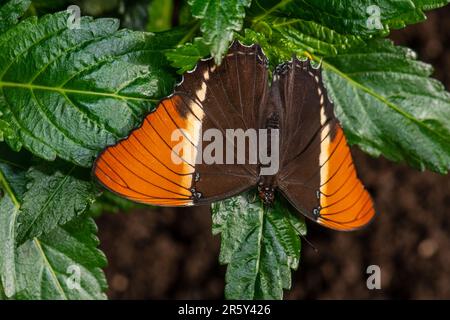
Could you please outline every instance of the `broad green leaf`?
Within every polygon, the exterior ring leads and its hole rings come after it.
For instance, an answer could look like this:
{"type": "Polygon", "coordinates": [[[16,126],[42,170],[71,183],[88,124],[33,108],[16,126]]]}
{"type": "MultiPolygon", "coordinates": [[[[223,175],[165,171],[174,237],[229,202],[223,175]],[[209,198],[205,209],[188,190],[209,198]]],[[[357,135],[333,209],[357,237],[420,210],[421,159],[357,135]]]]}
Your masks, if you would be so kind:
{"type": "Polygon", "coordinates": [[[409,0],[398,0],[394,1],[384,0],[346,0],[337,2],[329,0],[324,1],[306,0],[294,0],[285,9],[300,18],[312,20],[329,27],[343,34],[357,34],[368,35],[380,33],[386,35],[389,31],[391,24],[398,28],[403,27],[408,23],[413,23],[421,21],[425,18],[422,12],[418,12],[415,7],[413,2],[409,0]]]}
{"type": "Polygon", "coordinates": [[[333,56],[347,51],[354,47],[365,45],[365,43],[360,37],[348,35],[342,35],[328,28],[311,21],[307,21],[299,19],[292,19],[267,17],[266,22],[261,22],[254,26],[255,30],[250,29],[246,29],[244,36],[238,37],[247,44],[258,43],[263,47],[265,53],[268,57],[272,67],[291,59],[293,55],[300,57],[306,56],[305,52],[317,54],[323,56],[333,56]]]}
{"type": "Polygon", "coordinates": [[[157,32],[164,31],[170,29],[172,22],[172,13],[174,5],[172,0],[152,0],[148,8],[148,19],[147,30],[153,32],[157,32]]]}
{"type": "Polygon", "coordinates": [[[188,1],[191,6],[192,15],[201,20],[201,30],[206,43],[210,46],[211,53],[217,64],[221,63],[223,56],[226,52],[235,32],[237,32],[241,30],[245,16],[245,8],[250,6],[252,0],[231,0],[227,1],[215,0],[190,0],[188,1]]]}
{"type": "Polygon", "coordinates": [[[361,35],[367,37],[374,35],[387,35],[391,28],[397,29],[405,27],[406,25],[416,23],[425,20],[424,10],[428,10],[442,6],[448,3],[448,0],[398,0],[394,1],[386,0],[345,0],[341,1],[325,0],[285,0],[281,1],[269,0],[260,0],[254,2],[249,14],[253,16],[252,23],[263,21],[270,15],[282,17],[297,18],[313,21],[343,34],[361,35]]]}
{"type": "Polygon", "coordinates": [[[79,299],[106,299],[104,292],[107,288],[106,279],[101,269],[106,266],[106,259],[102,252],[97,249],[99,242],[95,235],[97,229],[91,217],[81,216],[61,227],[56,228],[49,234],[26,242],[17,249],[16,256],[16,267],[17,287],[18,291],[14,298],[19,299],[68,299],[72,300],[79,299]]]}
{"type": "Polygon", "coordinates": [[[98,193],[88,174],[87,175],[81,170],[75,166],[60,166],[60,169],[54,164],[51,166],[47,165],[38,167],[32,167],[27,174],[28,183],[27,190],[24,195],[18,220],[17,241],[19,244],[45,233],[52,231],[55,227],[63,225],[85,212],[94,201],[98,193]]]}
{"type": "Polygon", "coordinates": [[[106,263],[104,255],[97,249],[98,241],[95,235],[96,227],[92,219],[86,216],[80,216],[63,226],[59,226],[49,233],[25,242],[22,246],[16,247],[16,236],[17,220],[21,213],[20,209],[26,190],[27,159],[21,154],[16,154],[6,149],[4,145],[0,144],[0,204],[0,279],[2,292],[0,296],[13,299],[105,299],[106,281],[101,269],[106,263]],[[76,286],[79,274],[80,285],[76,286]]]}
{"type": "Polygon", "coordinates": [[[10,27],[16,24],[20,18],[27,10],[31,2],[30,0],[15,0],[5,1],[1,0],[0,3],[0,34],[6,31],[10,27]]]}
{"type": "Polygon", "coordinates": [[[22,153],[21,154],[12,152],[4,143],[0,143],[0,282],[3,288],[3,292],[6,297],[11,297],[17,291],[15,266],[16,266],[15,242],[16,238],[15,230],[16,224],[16,219],[18,214],[23,193],[25,193],[27,161],[26,154],[22,153]]]}
{"type": "Polygon", "coordinates": [[[413,0],[413,1],[415,5],[418,9],[426,11],[426,10],[430,10],[445,6],[446,5],[450,3],[450,1],[448,0],[413,0]]]}
{"type": "Polygon", "coordinates": [[[22,145],[36,155],[48,160],[54,160],[57,156],[81,166],[90,166],[93,159],[101,149],[129,133],[140,121],[142,115],[152,109],[159,98],[167,94],[172,90],[174,81],[164,56],[164,50],[172,47],[173,43],[167,38],[144,33],[125,30],[118,31],[118,21],[113,19],[94,19],[84,16],[81,21],[81,29],[69,29],[67,24],[68,14],[63,12],[43,17],[38,20],[34,17],[23,21],[0,36],[0,97],[0,111],[3,115],[1,120],[8,122],[14,133],[14,137],[6,137],[6,141],[16,149],[22,145]]]}
{"type": "Polygon", "coordinates": [[[221,234],[221,249],[219,261],[223,264],[228,264],[226,276],[226,283],[225,294],[228,299],[283,299],[283,290],[291,287],[291,269],[297,269],[300,256],[300,242],[299,235],[307,234],[303,219],[292,215],[284,204],[278,198],[272,208],[265,208],[259,200],[255,192],[250,192],[245,194],[219,202],[213,204],[212,208],[213,220],[213,234],[221,234]]]}
{"type": "Polygon", "coordinates": [[[178,73],[182,74],[193,69],[199,60],[203,58],[209,54],[209,48],[204,42],[202,38],[195,38],[193,43],[188,43],[177,48],[167,52],[166,55],[172,66],[178,69],[178,73]]]}
{"type": "Polygon", "coordinates": [[[299,19],[294,19],[276,18],[272,20],[267,20],[273,31],[277,33],[272,36],[274,38],[279,38],[280,44],[285,50],[289,50],[292,54],[300,53],[299,50],[305,50],[311,53],[316,53],[320,55],[335,55],[340,52],[344,52],[350,47],[360,45],[364,42],[360,38],[353,36],[344,36],[328,28],[311,21],[306,21],[299,19]]]}
{"type": "Polygon", "coordinates": [[[415,53],[408,49],[394,46],[389,40],[371,41],[368,46],[356,49],[349,53],[327,58],[323,62],[324,70],[323,74],[328,93],[335,106],[335,113],[342,123],[349,142],[358,144],[365,151],[375,156],[382,154],[391,160],[407,162],[411,165],[422,170],[426,168],[445,174],[450,166],[450,94],[439,81],[430,78],[432,67],[424,63],[415,60],[415,53]]]}

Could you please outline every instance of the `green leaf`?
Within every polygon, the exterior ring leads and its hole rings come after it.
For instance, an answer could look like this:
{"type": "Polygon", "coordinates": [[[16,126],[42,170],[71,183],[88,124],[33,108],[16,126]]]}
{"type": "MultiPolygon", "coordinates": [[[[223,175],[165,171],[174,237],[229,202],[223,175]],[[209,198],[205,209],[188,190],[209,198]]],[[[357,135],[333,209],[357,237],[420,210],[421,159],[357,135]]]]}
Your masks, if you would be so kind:
{"type": "Polygon", "coordinates": [[[265,22],[260,22],[254,26],[254,30],[246,28],[244,36],[239,37],[245,44],[258,43],[263,47],[265,53],[268,57],[272,67],[291,59],[293,55],[300,57],[305,57],[305,51],[323,56],[331,56],[346,52],[352,48],[365,45],[363,39],[357,36],[347,35],[342,35],[333,30],[314,22],[298,19],[294,19],[267,17],[265,22]]]}
{"type": "Polygon", "coordinates": [[[15,225],[20,206],[20,202],[25,191],[27,160],[26,155],[12,152],[4,143],[0,143],[0,282],[3,288],[2,292],[7,297],[11,297],[17,290],[15,265],[16,267],[15,242],[16,237],[15,232],[15,225]]]}
{"type": "Polygon", "coordinates": [[[245,16],[245,8],[250,6],[252,0],[230,0],[226,1],[216,0],[189,0],[189,2],[193,16],[201,20],[201,30],[206,43],[210,46],[211,53],[217,64],[221,63],[223,56],[226,52],[230,43],[233,39],[234,32],[237,32],[241,30],[245,16]]]}
{"type": "Polygon", "coordinates": [[[361,45],[363,42],[360,38],[353,36],[344,36],[326,27],[311,21],[307,21],[299,19],[294,19],[276,18],[267,22],[272,26],[272,30],[278,33],[274,38],[279,38],[280,43],[284,48],[292,53],[296,54],[300,53],[300,50],[305,50],[311,53],[316,53],[322,55],[336,55],[341,52],[345,52],[350,47],[361,45]]]}
{"type": "Polygon", "coordinates": [[[157,32],[164,31],[170,29],[172,22],[172,14],[174,5],[172,0],[152,0],[148,8],[148,14],[149,18],[148,19],[147,30],[153,32],[157,32]]]}
{"type": "Polygon", "coordinates": [[[59,226],[49,233],[25,242],[22,246],[16,247],[16,236],[17,220],[21,213],[20,208],[26,189],[26,175],[28,169],[25,166],[24,154],[17,154],[13,153],[0,144],[0,189],[2,195],[0,199],[0,279],[2,292],[0,296],[16,299],[105,299],[106,280],[101,269],[107,263],[104,255],[97,249],[98,241],[95,235],[97,229],[92,219],[86,215],[78,217],[63,226],[59,226]],[[80,281],[77,287],[78,274],[80,281]]]}
{"type": "Polygon", "coordinates": [[[404,27],[409,24],[417,23],[426,19],[424,11],[442,6],[448,3],[448,0],[417,0],[413,1],[409,0],[398,0],[394,1],[384,0],[346,0],[342,1],[322,0],[285,0],[281,1],[269,0],[261,0],[254,3],[250,11],[250,15],[254,16],[253,23],[264,20],[267,16],[272,15],[289,18],[298,18],[315,22],[332,29],[342,34],[348,34],[359,35],[367,37],[374,35],[380,35],[384,36],[388,34],[391,28],[399,29],[404,27]]]}
{"type": "Polygon", "coordinates": [[[412,1],[408,0],[386,1],[388,0],[346,0],[338,2],[334,1],[322,1],[296,0],[286,7],[287,11],[294,12],[296,16],[308,20],[312,20],[329,27],[343,34],[357,34],[368,35],[380,33],[386,35],[389,33],[390,25],[395,25],[398,27],[404,27],[407,22],[413,23],[421,21],[426,17],[421,12],[417,12],[415,7],[412,1]],[[373,19],[379,19],[380,23],[380,28],[368,26],[369,19],[372,15],[368,12],[373,5],[373,19]]]}
{"type": "Polygon", "coordinates": [[[19,244],[45,233],[52,231],[55,227],[63,225],[85,212],[94,201],[98,193],[88,174],[87,175],[81,170],[75,166],[62,166],[58,169],[54,163],[51,167],[49,165],[37,167],[32,167],[27,174],[28,183],[27,190],[24,195],[18,220],[17,241],[19,244]]]}
{"type": "Polygon", "coordinates": [[[426,11],[438,8],[447,5],[450,1],[450,0],[412,0],[414,5],[415,9],[408,12],[402,15],[395,17],[388,21],[388,26],[393,29],[398,29],[406,27],[407,25],[416,23],[424,21],[427,18],[425,12],[426,11]]]}
{"type": "Polygon", "coordinates": [[[328,58],[324,62],[324,79],[330,98],[334,101],[336,114],[342,123],[350,143],[356,143],[365,151],[375,156],[382,154],[391,160],[404,161],[417,168],[423,169],[427,168],[445,174],[450,166],[450,93],[446,92],[443,85],[436,80],[428,77],[432,74],[431,66],[415,60],[415,53],[408,49],[394,46],[390,41],[373,41],[366,47],[356,49],[349,53],[328,58]]]}
{"type": "Polygon", "coordinates": [[[421,10],[430,10],[445,6],[446,5],[450,3],[450,0],[413,0],[414,3],[417,8],[421,10]]]}
{"type": "Polygon", "coordinates": [[[166,55],[168,59],[173,67],[178,68],[178,73],[182,74],[193,69],[199,60],[203,58],[209,54],[209,48],[204,42],[202,38],[195,38],[193,43],[188,43],[177,48],[167,52],[166,55]]]}
{"type": "Polygon", "coordinates": [[[31,4],[31,0],[11,0],[2,5],[4,1],[0,1],[0,34],[6,31],[10,27],[16,24],[20,18],[26,11],[31,4]]]}
{"type": "Polygon", "coordinates": [[[123,30],[118,31],[118,21],[113,19],[94,19],[84,16],[81,21],[81,29],[69,30],[67,22],[68,14],[63,12],[43,17],[38,21],[34,16],[20,23],[0,36],[0,97],[0,109],[2,120],[8,122],[14,133],[14,137],[6,137],[6,141],[16,150],[22,145],[36,155],[48,160],[54,160],[57,156],[81,166],[90,166],[98,152],[118,139],[128,134],[130,130],[139,124],[143,114],[153,109],[159,98],[167,94],[172,90],[174,81],[164,56],[164,50],[172,47],[173,43],[169,38],[138,32],[123,30]]]}
{"type": "Polygon", "coordinates": [[[2,293],[5,297],[11,297],[17,292],[16,269],[16,245],[15,241],[16,237],[15,231],[16,225],[16,220],[20,207],[20,203],[23,194],[26,188],[26,165],[23,154],[17,154],[8,149],[4,143],[0,143],[0,281],[2,285],[2,293]]]}
{"type": "Polygon", "coordinates": [[[297,269],[300,257],[300,242],[299,235],[306,235],[306,229],[303,219],[290,213],[286,206],[281,200],[276,202],[272,208],[265,209],[254,191],[219,202],[213,204],[212,208],[213,228],[213,234],[221,234],[221,249],[219,261],[223,264],[228,264],[226,276],[226,283],[225,294],[228,299],[283,299],[283,288],[288,289],[291,285],[291,269],[297,269]]]}
{"type": "Polygon", "coordinates": [[[25,243],[18,248],[16,254],[16,272],[18,292],[14,298],[19,299],[97,299],[106,299],[104,292],[107,288],[106,279],[101,269],[106,266],[106,259],[102,252],[97,249],[99,242],[95,235],[97,228],[91,217],[83,216],[73,220],[62,227],[57,228],[47,235],[36,238],[25,243]],[[79,279],[79,286],[75,285],[79,279]]]}

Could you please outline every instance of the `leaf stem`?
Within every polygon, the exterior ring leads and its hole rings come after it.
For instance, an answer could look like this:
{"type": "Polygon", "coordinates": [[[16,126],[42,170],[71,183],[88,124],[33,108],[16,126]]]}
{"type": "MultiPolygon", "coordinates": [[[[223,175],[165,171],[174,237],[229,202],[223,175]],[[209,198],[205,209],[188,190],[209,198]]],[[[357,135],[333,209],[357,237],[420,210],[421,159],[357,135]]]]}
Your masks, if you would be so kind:
{"type": "Polygon", "coordinates": [[[53,91],[58,92],[62,94],[70,93],[84,95],[89,95],[105,97],[110,97],[116,99],[127,100],[142,101],[157,102],[160,101],[156,99],[142,98],[132,97],[128,96],[124,96],[113,93],[108,93],[89,91],[71,89],[67,89],[62,87],[51,87],[39,85],[31,84],[17,83],[0,81],[0,87],[9,87],[22,88],[32,90],[38,90],[53,91]]]}
{"type": "Polygon", "coordinates": [[[279,27],[292,25],[293,24],[302,22],[302,20],[300,19],[292,19],[290,20],[286,20],[286,21],[282,23],[278,23],[278,24],[276,23],[271,26],[274,28],[279,27]]]}
{"type": "Polygon", "coordinates": [[[253,23],[259,22],[259,21],[263,19],[270,14],[279,8],[291,2],[293,0],[285,0],[281,1],[274,6],[268,10],[267,10],[262,14],[258,16],[253,19],[253,23]]]}
{"type": "Polygon", "coordinates": [[[49,262],[40,242],[37,238],[34,238],[33,241],[42,257],[44,263],[47,267],[48,268],[52,278],[58,290],[62,296],[64,300],[68,300],[68,298],[65,293],[63,289],[53,268],[49,262]]]}
{"type": "MultiPolygon", "coordinates": [[[[259,210],[259,218],[260,226],[258,234],[258,246],[259,250],[258,251],[258,255],[255,267],[256,271],[255,274],[258,275],[260,270],[261,256],[263,236],[265,219],[264,220],[264,216],[268,213],[268,207],[264,205],[263,210],[259,210]]],[[[256,284],[257,280],[255,277],[255,288],[254,288],[256,291],[256,284]]],[[[252,294],[255,295],[255,294],[256,293],[252,294]]]]}
{"type": "Polygon", "coordinates": [[[4,188],[6,193],[8,194],[17,210],[18,209],[20,208],[20,204],[14,193],[11,188],[4,175],[3,174],[3,173],[0,169],[0,183],[4,188]]]}
{"type": "Polygon", "coordinates": [[[37,11],[35,6],[32,2],[31,4],[28,10],[29,10],[31,16],[37,16],[37,11]]]}
{"type": "Polygon", "coordinates": [[[199,22],[196,22],[194,25],[182,39],[178,42],[177,46],[180,46],[184,44],[190,40],[191,40],[193,36],[199,28],[200,24],[199,22]]]}

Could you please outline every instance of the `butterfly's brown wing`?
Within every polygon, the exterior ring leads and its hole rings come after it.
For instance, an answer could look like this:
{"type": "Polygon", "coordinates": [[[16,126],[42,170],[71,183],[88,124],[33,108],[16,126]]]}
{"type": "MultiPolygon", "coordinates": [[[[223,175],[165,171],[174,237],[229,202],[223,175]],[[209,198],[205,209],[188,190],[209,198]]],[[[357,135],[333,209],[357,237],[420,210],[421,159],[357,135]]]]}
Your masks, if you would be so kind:
{"type": "Polygon", "coordinates": [[[351,154],[341,127],[334,115],[331,103],[328,98],[323,84],[320,70],[312,67],[309,61],[294,60],[281,66],[275,72],[270,104],[274,109],[277,105],[281,115],[281,170],[277,178],[277,183],[280,190],[295,207],[306,216],[327,227],[340,230],[352,230],[363,226],[371,220],[375,213],[370,195],[357,177],[351,154]]]}
{"type": "Polygon", "coordinates": [[[206,203],[235,195],[255,185],[258,178],[257,165],[241,164],[206,164],[195,161],[208,142],[201,142],[201,138],[206,130],[215,129],[224,134],[226,129],[239,129],[256,128],[259,105],[264,105],[267,98],[268,86],[267,62],[259,46],[244,46],[235,41],[220,67],[216,66],[212,60],[201,61],[194,71],[184,75],[184,80],[176,87],[173,95],[161,101],[156,110],[146,117],[141,127],[132,132],[129,137],[106,149],[98,158],[94,167],[94,175],[108,189],[131,200],[154,205],[183,206],[206,203]]]}

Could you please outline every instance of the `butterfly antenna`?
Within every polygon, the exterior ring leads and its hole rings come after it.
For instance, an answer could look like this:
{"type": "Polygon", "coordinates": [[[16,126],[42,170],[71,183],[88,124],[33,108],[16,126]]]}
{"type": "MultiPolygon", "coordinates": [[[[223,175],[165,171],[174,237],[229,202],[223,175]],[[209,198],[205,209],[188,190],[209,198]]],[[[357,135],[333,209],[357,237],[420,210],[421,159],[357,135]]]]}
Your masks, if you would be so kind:
{"type": "Polygon", "coordinates": [[[304,235],[300,234],[301,238],[313,249],[315,253],[319,253],[319,250],[307,239],[304,235]]]}

